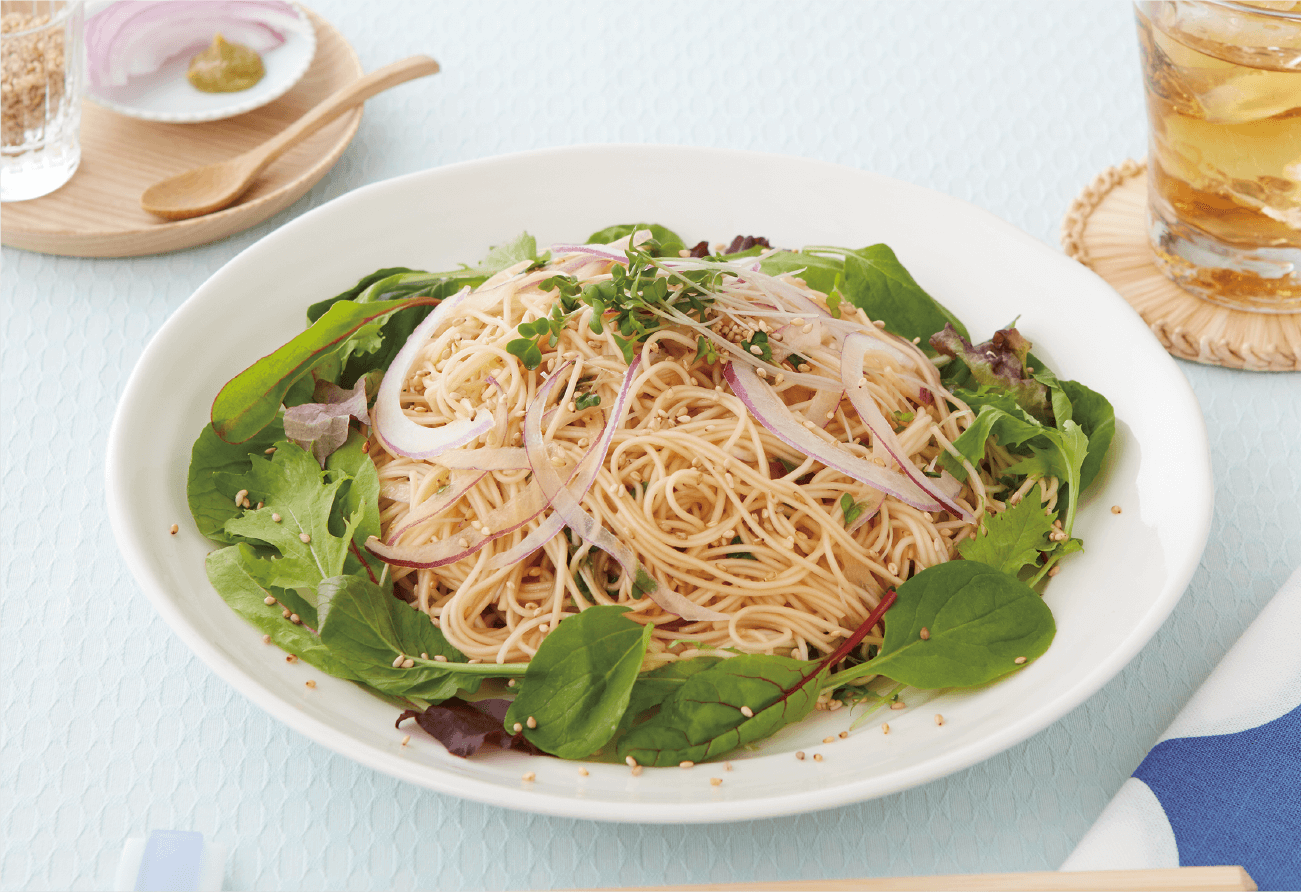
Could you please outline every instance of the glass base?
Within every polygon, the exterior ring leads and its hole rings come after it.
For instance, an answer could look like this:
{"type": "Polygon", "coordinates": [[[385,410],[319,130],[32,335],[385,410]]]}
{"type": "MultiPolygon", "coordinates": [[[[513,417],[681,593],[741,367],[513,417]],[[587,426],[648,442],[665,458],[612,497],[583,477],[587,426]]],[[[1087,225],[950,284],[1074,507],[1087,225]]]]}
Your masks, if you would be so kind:
{"type": "Polygon", "coordinates": [[[1301,312],[1301,248],[1248,248],[1223,242],[1202,230],[1177,220],[1168,220],[1149,203],[1148,214],[1148,232],[1155,265],[1169,278],[1185,290],[1218,305],[1242,311],[1274,314],[1301,312]]]}
{"type": "Polygon", "coordinates": [[[17,156],[4,155],[0,160],[0,202],[22,201],[41,197],[56,190],[68,182],[78,168],[81,156],[79,144],[56,149],[48,148],[25,152],[17,156]]]}

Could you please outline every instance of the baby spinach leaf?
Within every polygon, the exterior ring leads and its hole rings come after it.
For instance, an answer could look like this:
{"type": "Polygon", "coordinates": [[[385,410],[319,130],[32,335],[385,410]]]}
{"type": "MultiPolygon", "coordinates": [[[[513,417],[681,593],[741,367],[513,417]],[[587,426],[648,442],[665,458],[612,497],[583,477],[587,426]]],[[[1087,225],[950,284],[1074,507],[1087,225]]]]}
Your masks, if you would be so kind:
{"type": "Polygon", "coordinates": [[[313,325],[270,354],[260,359],[225,385],[214,400],[212,411],[212,425],[221,439],[233,444],[242,443],[253,437],[275,418],[290,387],[322,360],[341,348],[359,330],[368,324],[381,320],[397,310],[416,305],[437,303],[433,298],[415,298],[410,300],[387,301],[367,304],[345,301],[335,304],[313,325]]]}
{"type": "Polygon", "coordinates": [[[965,327],[953,314],[921,288],[889,247],[882,243],[854,251],[846,251],[843,283],[839,289],[850,302],[866,312],[869,319],[884,321],[887,330],[908,340],[920,338],[921,344],[929,347],[930,336],[950,325],[965,335],[965,327]]]}
{"type": "Polygon", "coordinates": [[[1050,609],[1029,585],[1003,572],[972,560],[945,562],[922,571],[897,589],[898,600],[885,621],[885,641],[878,657],[834,678],[875,674],[921,689],[978,686],[1018,669],[1017,659],[1033,660],[1046,651],[1056,632],[1050,609]],[[921,629],[928,629],[928,638],[921,638],[921,629]]]}
{"type": "Polygon", "coordinates": [[[474,693],[482,677],[505,677],[523,674],[524,665],[469,664],[466,657],[450,644],[426,614],[392,595],[387,589],[357,576],[337,576],[324,580],[317,590],[321,640],[362,682],[384,693],[437,701],[453,696],[459,689],[474,693]],[[392,665],[399,656],[412,659],[414,666],[408,669],[392,665]]]}
{"type": "Polygon", "coordinates": [[[978,531],[975,538],[962,540],[958,545],[958,551],[967,560],[980,562],[1013,576],[1026,566],[1034,566],[1041,552],[1049,551],[1052,546],[1048,537],[1052,530],[1052,517],[1046,514],[1038,499],[1032,497],[1023,499],[1003,512],[986,518],[984,531],[978,531]]]}
{"type": "Polygon", "coordinates": [[[537,726],[524,732],[528,740],[545,751],[564,758],[581,758],[592,754],[612,738],[625,712],[653,629],[625,617],[627,607],[607,605],[590,608],[563,620],[543,641],[530,663],[516,698],[504,719],[508,730],[518,723],[525,726],[532,717],[537,726]]]}
{"type": "Polygon", "coordinates": [[[1072,403],[1072,417],[1081,427],[1088,440],[1087,452],[1080,470],[1080,492],[1087,489],[1097,475],[1114,436],[1116,426],[1114,408],[1105,397],[1084,385],[1072,380],[1062,380],[1060,386],[1072,403]]]}
{"type": "Polygon", "coordinates": [[[249,545],[239,544],[210,553],[206,559],[206,570],[209,581],[220,595],[233,610],[262,632],[271,636],[272,643],[330,675],[355,681],[358,677],[322,643],[319,635],[312,631],[307,619],[302,626],[284,618],[279,603],[267,605],[264,599],[269,596],[286,602],[287,591],[265,584],[261,567],[268,562],[258,559],[249,545]]]}
{"type": "Polygon", "coordinates": [[[608,244],[640,230],[649,230],[653,239],[658,243],[658,248],[652,252],[652,256],[678,257],[680,251],[687,249],[681,237],[673,231],[658,224],[636,223],[638,224],[624,224],[608,227],[592,234],[585,240],[590,244],[608,244]]]}
{"type": "Polygon", "coordinates": [[[838,254],[816,253],[809,249],[801,251],[777,251],[760,261],[761,270],[770,275],[793,274],[802,279],[812,288],[830,296],[836,289],[843,275],[844,267],[843,251],[838,254]]]}
{"type": "MultiPolygon", "coordinates": [[[[956,394],[978,413],[974,421],[951,445],[974,466],[983,458],[987,443],[991,438],[997,443],[1006,447],[1017,447],[1049,430],[1017,405],[1012,396],[981,387],[979,392],[960,391],[956,394]]],[[[954,456],[946,452],[940,455],[941,465],[961,481],[966,479],[966,470],[954,456]]]]}
{"type": "Polygon", "coordinates": [[[205,425],[192,448],[186,488],[188,506],[196,525],[205,537],[230,544],[240,539],[224,530],[227,521],[239,515],[242,510],[234,504],[234,497],[243,486],[238,482],[249,470],[252,456],[261,454],[275,443],[285,438],[279,419],[274,419],[251,439],[241,444],[233,445],[222,440],[209,425],[205,425]],[[222,477],[219,485],[217,477],[220,473],[222,477]]]}
{"type": "Polygon", "coordinates": [[[800,720],[812,711],[821,687],[810,678],[810,673],[817,674],[816,664],[780,656],[742,655],[721,662],[688,678],[677,693],[663,703],[657,716],[631,730],[620,742],[617,753],[622,757],[632,756],[640,765],[673,766],[685,760],[699,762],[714,758],[743,745],[767,737],[786,724],[800,720]],[[742,707],[753,714],[747,717],[742,707]]]}

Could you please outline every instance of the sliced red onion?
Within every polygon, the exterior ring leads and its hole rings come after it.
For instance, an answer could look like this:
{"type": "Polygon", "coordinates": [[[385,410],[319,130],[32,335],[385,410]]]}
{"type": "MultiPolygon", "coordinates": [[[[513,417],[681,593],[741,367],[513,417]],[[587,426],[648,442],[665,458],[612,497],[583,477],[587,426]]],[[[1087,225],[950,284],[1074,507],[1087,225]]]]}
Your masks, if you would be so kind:
{"type": "Polygon", "coordinates": [[[170,59],[200,50],[209,45],[217,32],[230,42],[242,44],[262,55],[284,44],[286,33],[304,28],[302,21],[292,4],[275,0],[161,0],[157,2],[114,2],[89,17],[85,24],[85,43],[90,83],[96,87],[123,86],[132,78],[157,71],[170,59]]]}
{"type": "Polygon", "coordinates": [[[946,509],[964,520],[971,520],[972,516],[953,500],[961,484],[949,475],[949,480],[928,477],[910,461],[893,429],[879,409],[862,381],[864,360],[869,350],[884,352],[879,342],[862,333],[856,333],[845,338],[842,355],[841,378],[845,391],[864,424],[874,437],[899,465],[905,475],[922,490],[942,503],[946,509]]]}
{"type": "Polygon", "coordinates": [[[468,469],[489,471],[526,469],[530,467],[525,450],[519,447],[485,447],[474,449],[461,449],[445,452],[438,456],[436,463],[450,469],[468,469]]]}
{"type": "Polygon", "coordinates": [[[625,250],[612,248],[606,245],[579,244],[555,244],[550,246],[549,250],[554,257],[565,254],[583,254],[627,264],[627,256],[625,250]]]}
{"type": "MultiPolygon", "coordinates": [[[[552,509],[577,536],[613,557],[631,580],[644,587],[644,594],[666,611],[689,621],[727,621],[729,617],[693,602],[681,595],[659,585],[640,565],[633,550],[601,525],[598,520],[582,508],[574,493],[567,488],[546,454],[541,425],[542,409],[551,391],[563,376],[559,373],[569,364],[560,368],[540,387],[525,416],[524,437],[525,448],[533,465],[534,477],[550,502],[552,509]]],[[[607,430],[618,426],[619,418],[607,425],[607,430]]],[[[636,366],[630,366],[629,378],[636,366]]]]}
{"type": "Polygon", "coordinates": [[[414,508],[406,518],[404,524],[391,532],[385,541],[386,545],[393,545],[407,530],[436,516],[453,505],[485,476],[487,472],[453,472],[447,486],[432,497],[414,508]]]}
{"type": "MultiPolygon", "coordinates": [[[[578,503],[584,498],[595,481],[608,453],[613,437],[621,422],[641,357],[638,352],[629,366],[605,427],[597,441],[580,462],[575,472],[566,485],[575,495],[578,503]]],[[[518,544],[510,549],[493,557],[487,566],[488,570],[516,564],[525,559],[561,532],[565,525],[564,517],[554,511],[518,544]]],[[[543,415],[543,420],[553,410],[548,410],[543,415]]],[[[535,405],[539,405],[535,395],[535,405]]]]}
{"type": "Polygon", "coordinates": [[[372,410],[373,426],[376,434],[388,451],[394,454],[424,460],[433,460],[448,451],[470,443],[490,430],[495,422],[492,415],[482,408],[474,419],[463,419],[436,427],[423,426],[409,419],[402,410],[400,399],[405,378],[432,333],[452,316],[455,310],[471,293],[468,287],[445,299],[418,325],[394,359],[384,376],[372,410]]]}
{"type": "Polygon", "coordinates": [[[844,389],[835,388],[818,390],[810,401],[804,413],[806,418],[821,428],[825,429],[831,420],[828,415],[833,412],[844,396],[844,389]]]}
{"type": "Polygon", "coordinates": [[[810,431],[781,400],[775,391],[746,364],[728,362],[724,369],[724,375],[733,391],[762,425],[789,446],[854,479],[895,497],[919,510],[937,511],[942,509],[942,505],[902,473],[881,467],[850,452],[810,431]]]}
{"type": "Polygon", "coordinates": [[[516,530],[544,511],[548,503],[538,485],[532,484],[519,496],[480,519],[481,530],[463,528],[443,539],[420,546],[408,546],[394,545],[372,538],[367,541],[366,548],[389,564],[418,568],[431,568],[453,563],[475,553],[493,540],[516,530]]]}

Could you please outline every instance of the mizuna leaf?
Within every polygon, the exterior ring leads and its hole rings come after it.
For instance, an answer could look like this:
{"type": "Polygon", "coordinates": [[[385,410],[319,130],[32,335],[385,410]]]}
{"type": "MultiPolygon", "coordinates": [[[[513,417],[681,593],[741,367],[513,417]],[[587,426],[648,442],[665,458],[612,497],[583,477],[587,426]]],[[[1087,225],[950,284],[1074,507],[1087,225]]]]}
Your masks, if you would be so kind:
{"type": "Polygon", "coordinates": [[[1048,538],[1052,531],[1052,517],[1045,512],[1035,489],[1028,496],[1001,513],[989,517],[985,522],[985,530],[971,539],[966,539],[958,544],[958,550],[965,560],[980,562],[1015,577],[1023,567],[1035,565],[1040,553],[1050,549],[1053,545],[1048,538]]]}

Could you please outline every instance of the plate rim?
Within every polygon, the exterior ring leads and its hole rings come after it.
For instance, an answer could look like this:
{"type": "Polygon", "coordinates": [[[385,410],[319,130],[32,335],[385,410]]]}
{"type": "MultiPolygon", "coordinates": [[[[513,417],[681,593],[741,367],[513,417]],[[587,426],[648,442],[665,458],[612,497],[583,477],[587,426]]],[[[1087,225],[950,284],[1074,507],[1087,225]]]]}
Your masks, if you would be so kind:
{"type": "Polygon", "coordinates": [[[1199,435],[1189,447],[1188,461],[1205,496],[1196,500],[1199,511],[1189,519],[1188,548],[1164,574],[1162,593],[1114,650],[1049,703],[1009,721],[1000,730],[959,751],[864,780],[760,798],[691,803],[688,809],[677,803],[638,802],[634,816],[623,813],[627,803],[552,796],[537,791],[524,796],[501,785],[471,777],[449,778],[435,767],[402,761],[377,747],[355,739],[302,711],[285,712],[283,701],[191,627],[147,571],[141,545],[127,537],[126,495],[113,471],[123,459],[126,434],[123,421],[133,400],[140,398],[140,379],[154,350],[199,307],[196,301],[222,273],[271,240],[290,237],[328,209],[333,212],[387,189],[400,189],[411,179],[451,177],[481,166],[528,163],[556,155],[619,152],[747,157],[777,164],[804,164],[920,191],[976,214],[1045,258],[1051,255],[1100,283],[1130,315],[1134,311],[1098,276],[1018,228],[975,205],[939,191],[880,174],[830,162],[773,153],[713,148],[643,144],[598,143],[512,152],[409,173],[360,187],[299,217],[240,252],[210,276],[166,321],[141,354],[124,390],[110,430],[106,468],[109,515],[115,538],[133,576],[167,623],[214,672],[274,718],[354,762],[435,791],[504,808],[577,819],[638,823],[711,823],[785,816],[837,807],[885,796],[950,775],[986,760],[1044,730],[1082,704],[1128,665],[1175,609],[1197,568],[1209,535],[1214,497],[1209,441],[1199,403],[1186,377],[1134,313],[1133,318],[1152,343],[1154,361],[1165,365],[1199,435]],[[884,789],[863,792],[867,785],[884,789]]]}

